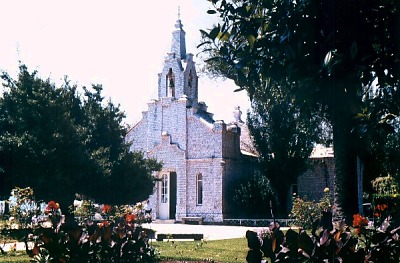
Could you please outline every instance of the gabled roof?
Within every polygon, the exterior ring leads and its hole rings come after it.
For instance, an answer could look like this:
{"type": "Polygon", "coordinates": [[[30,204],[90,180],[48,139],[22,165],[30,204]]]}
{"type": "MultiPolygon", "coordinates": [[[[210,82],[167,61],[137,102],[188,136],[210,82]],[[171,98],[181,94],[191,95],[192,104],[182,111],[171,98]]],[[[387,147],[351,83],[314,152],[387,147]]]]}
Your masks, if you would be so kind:
{"type": "Polygon", "coordinates": [[[333,147],[327,147],[323,145],[319,144],[317,144],[314,148],[310,156],[310,158],[326,158],[330,157],[330,158],[334,157],[334,152],[333,147]]]}

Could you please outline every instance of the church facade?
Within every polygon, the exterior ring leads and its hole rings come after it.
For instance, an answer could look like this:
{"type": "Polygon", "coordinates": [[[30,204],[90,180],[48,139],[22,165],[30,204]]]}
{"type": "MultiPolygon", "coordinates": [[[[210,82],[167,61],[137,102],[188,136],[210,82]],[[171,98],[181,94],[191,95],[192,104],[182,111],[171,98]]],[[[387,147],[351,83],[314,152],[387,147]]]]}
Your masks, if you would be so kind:
{"type": "Polygon", "coordinates": [[[155,158],[163,164],[162,170],[154,174],[156,181],[154,192],[149,199],[152,209],[153,218],[164,220],[173,219],[180,221],[186,217],[201,217],[207,222],[221,222],[231,212],[230,195],[228,185],[248,173],[244,164],[245,160],[253,156],[241,150],[241,127],[245,127],[240,119],[240,109],[236,108],[236,121],[228,124],[223,121],[214,121],[212,113],[208,113],[206,103],[198,101],[198,78],[192,54],[186,53],[185,34],[181,21],[178,20],[173,31],[171,51],[165,59],[162,72],[158,74],[158,98],[149,102],[147,111],[142,112],[142,119],[127,133],[127,140],[132,142],[131,151],[142,151],[147,158],[155,158]]]}

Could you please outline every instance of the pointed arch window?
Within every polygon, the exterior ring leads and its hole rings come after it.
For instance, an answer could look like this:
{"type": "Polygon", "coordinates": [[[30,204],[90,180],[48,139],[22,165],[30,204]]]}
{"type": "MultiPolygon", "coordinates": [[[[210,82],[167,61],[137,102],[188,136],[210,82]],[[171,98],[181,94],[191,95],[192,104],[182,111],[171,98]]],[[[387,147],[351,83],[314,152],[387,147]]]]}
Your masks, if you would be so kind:
{"type": "Polygon", "coordinates": [[[192,70],[189,71],[188,82],[188,86],[191,87],[192,87],[193,77],[192,70]]]}
{"type": "Polygon", "coordinates": [[[196,175],[196,193],[197,205],[202,205],[203,203],[203,177],[201,173],[196,175]]]}
{"type": "Polygon", "coordinates": [[[168,73],[166,77],[166,82],[167,96],[170,97],[175,97],[175,76],[171,68],[170,67],[168,73]]]}
{"type": "Polygon", "coordinates": [[[193,77],[192,70],[189,71],[188,80],[188,95],[190,96],[192,91],[193,79],[193,77]]]}

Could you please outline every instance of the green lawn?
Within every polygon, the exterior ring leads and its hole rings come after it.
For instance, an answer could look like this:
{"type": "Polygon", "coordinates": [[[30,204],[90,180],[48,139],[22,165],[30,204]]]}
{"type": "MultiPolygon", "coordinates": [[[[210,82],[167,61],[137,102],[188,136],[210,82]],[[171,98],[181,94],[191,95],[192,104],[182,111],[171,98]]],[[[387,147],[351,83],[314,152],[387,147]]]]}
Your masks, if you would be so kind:
{"type": "Polygon", "coordinates": [[[18,263],[30,262],[30,258],[26,255],[25,251],[20,251],[22,252],[17,252],[12,254],[2,255],[0,253],[0,262],[3,263],[11,263],[11,262],[15,263],[19,262],[18,263]]]}
{"type": "MultiPolygon", "coordinates": [[[[212,260],[215,262],[227,263],[238,262],[246,262],[245,258],[247,253],[247,240],[244,238],[240,238],[234,239],[212,241],[175,241],[177,242],[169,241],[160,242],[154,241],[150,243],[156,250],[160,261],[166,260],[171,261],[197,261],[212,260]]],[[[16,255],[0,255],[0,263],[9,262],[29,262],[30,258],[23,253],[18,251],[16,255]]]]}
{"type": "Polygon", "coordinates": [[[153,242],[152,245],[159,254],[160,260],[168,260],[191,261],[199,261],[208,259],[217,262],[231,263],[232,262],[246,262],[245,258],[248,250],[247,245],[247,240],[244,238],[240,238],[234,239],[212,241],[189,241],[175,242],[171,241],[157,242],[153,242]]]}

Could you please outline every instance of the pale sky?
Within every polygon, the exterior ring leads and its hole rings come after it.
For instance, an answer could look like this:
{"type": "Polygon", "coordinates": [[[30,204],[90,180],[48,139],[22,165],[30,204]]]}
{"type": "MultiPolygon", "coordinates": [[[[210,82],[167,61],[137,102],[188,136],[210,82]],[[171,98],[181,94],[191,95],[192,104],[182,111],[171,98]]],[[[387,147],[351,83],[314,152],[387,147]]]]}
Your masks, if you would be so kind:
{"type": "MultiPolygon", "coordinates": [[[[91,0],[71,0],[67,1],[45,0],[3,0],[0,12],[1,35],[0,40],[0,69],[6,71],[14,77],[18,70],[18,61],[22,61],[30,71],[37,70],[44,79],[48,77],[58,84],[66,76],[79,86],[88,86],[92,83],[103,85],[103,95],[112,100],[114,104],[120,104],[121,109],[127,114],[126,122],[131,125],[140,120],[142,111],[147,110],[147,103],[157,97],[157,75],[162,69],[163,61],[171,47],[173,27],[178,17],[178,5],[180,9],[180,16],[186,35],[186,49],[188,53],[198,54],[196,47],[200,40],[199,29],[209,28],[213,23],[212,16],[207,14],[209,4],[208,0],[158,0],[148,1],[126,0],[115,1],[91,0]]],[[[199,101],[204,101],[208,106],[208,111],[214,113],[214,119],[228,122],[232,120],[234,106],[239,105],[243,111],[242,120],[250,103],[245,92],[234,93],[235,86],[230,80],[211,80],[202,73],[199,85],[199,101]]],[[[195,56],[195,60],[200,67],[203,62],[195,56]]]]}

